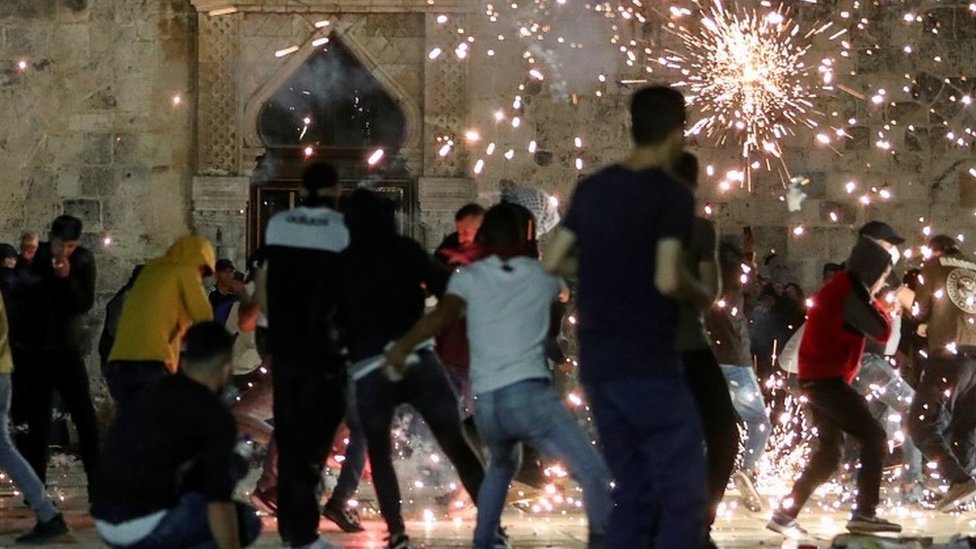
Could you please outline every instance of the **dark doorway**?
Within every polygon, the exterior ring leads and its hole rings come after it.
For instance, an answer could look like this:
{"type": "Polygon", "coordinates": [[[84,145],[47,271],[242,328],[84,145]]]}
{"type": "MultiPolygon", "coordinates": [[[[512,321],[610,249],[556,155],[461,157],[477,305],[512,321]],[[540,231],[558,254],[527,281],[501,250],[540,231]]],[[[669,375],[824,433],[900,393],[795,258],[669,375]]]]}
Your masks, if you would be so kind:
{"type": "Polygon", "coordinates": [[[407,171],[401,152],[406,132],[405,117],[397,102],[336,36],[332,35],[282,86],[262,107],[258,117],[258,133],[267,151],[258,160],[252,176],[249,218],[248,253],[262,245],[265,226],[272,215],[300,204],[298,190],[302,172],[310,162],[329,161],[339,169],[342,194],[348,194],[365,180],[373,188],[395,200],[400,214],[401,233],[410,234],[415,211],[415,181],[407,171]]]}

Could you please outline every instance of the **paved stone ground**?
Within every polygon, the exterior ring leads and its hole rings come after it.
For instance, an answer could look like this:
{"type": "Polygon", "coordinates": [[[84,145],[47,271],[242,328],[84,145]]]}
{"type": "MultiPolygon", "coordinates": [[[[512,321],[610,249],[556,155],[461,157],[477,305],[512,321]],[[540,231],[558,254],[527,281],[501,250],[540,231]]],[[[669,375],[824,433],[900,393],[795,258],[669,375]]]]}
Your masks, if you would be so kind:
{"type": "MultiPolygon", "coordinates": [[[[504,520],[515,548],[585,548],[586,533],[585,520],[581,513],[550,516],[536,516],[511,507],[504,520]]],[[[51,471],[51,493],[55,494],[73,532],[51,547],[101,547],[88,512],[84,492],[84,476],[77,465],[63,465],[51,471]]],[[[764,529],[768,514],[753,514],[741,509],[723,512],[717,523],[714,537],[720,547],[729,549],[771,547],[796,548],[797,544],[764,529]]],[[[416,547],[444,548],[469,547],[474,523],[474,510],[468,505],[448,516],[431,522],[417,520],[408,522],[408,530],[416,547]]],[[[912,507],[889,511],[886,516],[903,524],[907,535],[932,536],[937,544],[945,543],[953,533],[976,533],[976,513],[941,514],[912,507]]],[[[32,515],[21,503],[21,499],[4,479],[0,484],[0,547],[12,545],[14,536],[30,528],[33,523],[32,515]]],[[[378,549],[384,546],[385,527],[375,514],[367,514],[364,533],[352,535],[341,533],[331,522],[323,521],[321,527],[323,534],[332,541],[350,549],[378,549]]],[[[827,512],[817,510],[805,512],[799,519],[814,535],[807,543],[820,548],[829,548],[831,537],[842,532],[847,516],[845,512],[827,512]]],[[[278,547],[274,518],[265,517],[265,533],[258,542],[257,547],[278,547]]],[[[364,505],[369,505],[372,497],[370,485],[365,485],[359,495],[364,505]]],[[[734,491],[727,496],[726,503],[734,506],[736,496],[734,491]]],[[[249,487],[247,479],[241,485],[249,487]]]]}

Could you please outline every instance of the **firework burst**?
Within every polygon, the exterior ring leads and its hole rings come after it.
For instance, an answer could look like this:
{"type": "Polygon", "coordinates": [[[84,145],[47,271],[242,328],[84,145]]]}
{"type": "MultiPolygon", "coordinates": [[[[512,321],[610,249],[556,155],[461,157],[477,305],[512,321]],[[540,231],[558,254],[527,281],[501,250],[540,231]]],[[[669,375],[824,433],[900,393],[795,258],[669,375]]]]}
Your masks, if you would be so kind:
{"type": "Polygon", "coordinates": [[[741,144],[744,158],[757,151],[780,156],[779,139],[793,133],[792,126],[802,123],[814,128],[816,124],[811,118],[816,91],[808,83],[808,68],[803,61],[810,44],[804,44],[800,26],[792,21],[787,10],[783,8],[761,13],[755,11],[735,13],[717,2],[700,20],[700,28],[694,31],[682,26],[676,30],[686,49],[685,54],[671,54],[670,61],[677,65],[685,79],[674,85],[685,87],[691,103],[697,106],[700,117],[687,132],[693,135],[704,134],[724,146],[731,138],[741,144]]]}

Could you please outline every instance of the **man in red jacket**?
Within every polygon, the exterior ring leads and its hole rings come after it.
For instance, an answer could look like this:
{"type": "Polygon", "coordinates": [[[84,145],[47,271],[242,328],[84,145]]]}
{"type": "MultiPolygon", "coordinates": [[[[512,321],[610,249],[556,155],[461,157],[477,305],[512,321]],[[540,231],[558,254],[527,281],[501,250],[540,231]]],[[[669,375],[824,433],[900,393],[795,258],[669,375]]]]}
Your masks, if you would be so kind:
{"type": "Polygon", "coordinates": [[[853,533],[900,532],[902,527],[876,516],[886,439],[885,429],[869,412],[866,400],[850,386],[859,369],[866,336],[883,343],[889,338],[891,327],[884,305],[875,299],[892,267],[892,257],[884,247],[872,238],[861,236],[855,246],[844,270],[840,271],[814,295],[798,357],[798,374],[801,387],[812,412],[812,424],[817,430],[817,444],[804,471],[767,525],[769,529],[788,535],[806,534],[795,520],[800,510],[818,486],[829,479],[839,466],[844,432],[859,442],[861,463],[857,478],[857,502],[846,528],[853,533]]]}

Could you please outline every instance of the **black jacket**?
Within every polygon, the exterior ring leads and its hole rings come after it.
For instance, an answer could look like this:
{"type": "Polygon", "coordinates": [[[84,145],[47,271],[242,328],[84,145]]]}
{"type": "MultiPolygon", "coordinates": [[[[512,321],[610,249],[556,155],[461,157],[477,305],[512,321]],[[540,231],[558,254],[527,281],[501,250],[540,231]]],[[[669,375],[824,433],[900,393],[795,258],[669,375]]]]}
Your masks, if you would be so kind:
{"type": "Polygon", "coordinates": [[[23,311],[25,325],[20,344],[32,348],[65,349],[81,351],[85,343],[83,317],[94,305],[96,270],[94,256],[87,248],[77,247],[70,259],[70,273],[65,279],[57,276],[54,271],[50,243],[42,243],[29,270],[25,272],[23,311]]]}

